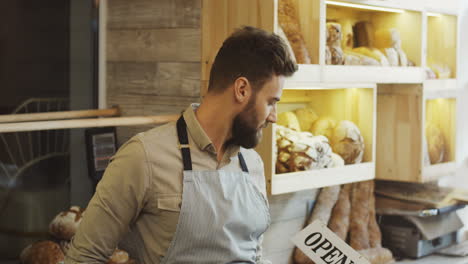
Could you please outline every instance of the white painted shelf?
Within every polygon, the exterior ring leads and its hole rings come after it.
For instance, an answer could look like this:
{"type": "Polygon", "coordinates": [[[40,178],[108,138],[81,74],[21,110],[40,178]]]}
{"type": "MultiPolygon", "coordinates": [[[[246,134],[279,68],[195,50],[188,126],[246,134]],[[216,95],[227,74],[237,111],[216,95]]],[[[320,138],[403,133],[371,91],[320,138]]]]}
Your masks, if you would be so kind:
{"type": "Polygon", "coordinates": [[[448,176],[454,176],[456,172],[456,163],[457,162],[454,161],[450,162],[446,162],[423,167],[422,176],[423,174],[423,182],[427,182],[432,181],[448,176]]]}
{"type": "MultiPolygon", "coordinates": [[[[316,86],[318,84],[324,85],[343,84],[347,86],[351,85],[358,86],[363,83],[423,83],[425,80],[425,73],[423,69],[419,67],[390,67],[368,66],[351,66],[327,65],[325,66],[309,64],[300,64],[296,73],[291,77],[285,79],[285,88],[303,88],[316,86]]],[[[451,85],[451,82],[447,82],[447,85],[451,85]]]]}
{"type": "Polygon", "coordinates": [[[368,66],[350,66],[328,65],[323,68],[323,82],[335,82],[364,83],[362,82],[369,83],[422,83],[425,79],[425,71],[420,67],[390,67],[368,66]]]}
{"type": "Polygon", "coordinates": [[[449,98],[456,98],[457,96],[457,80],[455,79],[436,79],[432,80],[425,80],[423,83],[423,87],[426,99],[449,98]]]}
{"type": "Polygon", "coordinates": [[[327,186],[331,186],[374,179],[375,175],[375,162],[366,162],[366,163],[347,165],[343,167],[297,172],[278,174],[273,174],[271,180],[271,195],[293,192],[309,189],[321,188],[327,186]]]}

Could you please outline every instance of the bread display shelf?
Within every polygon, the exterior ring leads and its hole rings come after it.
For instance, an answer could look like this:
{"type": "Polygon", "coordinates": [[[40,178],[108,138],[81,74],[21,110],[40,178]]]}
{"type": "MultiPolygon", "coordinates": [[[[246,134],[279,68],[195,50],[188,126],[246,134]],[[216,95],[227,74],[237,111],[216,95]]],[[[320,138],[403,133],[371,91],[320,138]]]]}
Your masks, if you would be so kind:
{"type": "Polygon", "coordinates": [[[279,194],[346,183],[368,180],[375,178],[375,161],[376,93],[376,84],[360,84],[360,88],[353,85],[348,87],[328,84],[317,84],[312,87],[306,88],[286,88],[278,105],[278,113],[286,112],[305,107],[309,107],[314,110],[318,117],[326,117],[336,121],[347,120],[351,121],[359,128],[364,144],[364,151],[361,163],[347,165],[340,167],[332,167],[293,172],[277,173],[276,168],[277,159],[276,154],[277,150],[276,139],[278,125],[268,126],[263,132],[263,137],[257,149],[264,162],[268,193],[273,194],[279,194]]]}
{"type": "Polygon", "coordinates": [[[457,26],[458,20],[456,15],[445,14],[437,12],[427,12],[427,44],[426,65],[433,70],[437,78],[441,79],[450,78],[456,78],[457,66],[457,53],[458,55],[457,44],[458,40],[457,35],[457,26]]]}
{"type": "MultiPolygon", "coordinates": [[[[398,9],[404,12],[385,12],[332,5],[326,0],[291,0],[288,4],[295,5],[297,12],[288,18],[296,21],[294,26],[302,36],[302,51],[307,50],[310,57],[310,64],[299,64],[299,69],[293,76],[285,79],[284,92],[278,111],[286,103],[291,103],[287,91],[315,91],[340,88],[363,88],[367,83],[378,84],[380,95],[373,98],[379,102],[379,106],[369,109],[378,133],[372,132],[371,141],[377,141],[371,148],[380,148],[371,155],[380,154],[380,164],[378,156],[367,160],[358,166],[345,166],[343,170],[349,171],[350,179],[358,179],[360,175],[368,175],[360,170],[372,168],[366,164],[375,164],[376,174],[385,179],[394,180],[419,182],[451,173],[454,167],[455,157],[443,163],[429,166],[423,166],[423,148],[424,128],[426,124],[426,101],[432,99],[454,99],[446,111],[440,111],[440,115],[450,124],[449,149],[455,150],[455,104],[457,96],[456,63],[459,50],[456,25],[458,9],[450,3],[432,1],[368,0],[337,0],[341,2],[398,9]],[[400,35],[402,50],[416,66],[326,65],[327,29],[327,22],[338,22],[343,20],[353,23],[357,21],[370,21],[375,29],[396,28],[400,35]],[[430,57],[449,65],[453,73],[446,79],[432,79],[438,77],[428,75],[427,67],[431,62],[430,57]],[[446,62],[436,56],[447,52],[445,45],[450,46],[446,62]]],[[[225,38],[236,29],[246,24],[280,34],[280,0],[203,0],[202,5],[202,95],[205,94],[211,66],[217,51],[225,38]]],[[[275,194],[313,187],[340,184],[339,172],[333,173],[336,168],[321,169],[315,171],[275,174],[275,131],[268,127],[258,149],[264,159],[269,191],[275,194]]],[[[343,109],[342,105],[328,106],[324,108],[334,112],[343,109]]],[[[372,32],[367,25],[360,33],[372,32]]],[[[325,101],[318,97],[314,97],[314,101],[325,101]]]]}
{"type": "Polygon", "coordinates": [[[383,84],[378,86],[377,123],[377,150],[376,179],[410,182],[425,182],[435,180],[441,177],[453,175],[456,169],[456,141],[456,94],[453,89],[443,90],[444,86],[436,90],[433,86],[440,84],[454,84],[450,81],[430,81],[423,84],[403,84],[397,85],[383,84]]]}
{"type": "MultiPolygon", "coordinates": [[[[431,66],[432,61],[449,66],[452,73],[449,78],[456,78],[457,41],[457,10],[445,10],[449,5],[432,6],[426,1],[399,1],[395,0],[381,1],[374,0],[356,1],[350,0],[337,2],[357,4],[372,7],[380,7],[393,8],[403,11],[402,13],[378,11],[339,6],[327,4],[328,0],[310,0],[304,1],[290,0],[297,8],[297,18],[301,35],[310,58],[310,64],[301,64],[298,71],[290,80],[292,85],[286,84],[286,87],[302,85],[308,83],[344,82],[351,83],[421,83],[428,78],[425,67],[431,66]],[[401,46],[408,59],[414,62],[416,66],[407,67],[397,66],[326,65],[327,27],[327,20],[342,23],[349,29],[350,25],[358,21],[366,21],[372,23],[373,30],[395,28],[399,32],[401,39],[401,46]],[[447,51],[449,55],[445,56],[447,51]]],[[[250,25],[278,33],[280,27],[279,4],[281,0],[239,0],[235,1],[225,0],[214,1],[207,0],[203,2],[202,29],[202,96],[206,91],[207,84],[209,77],[209,71],[217,51],[226,37],[235,29],[243,25],[250,25]],[[238,12],[247,8],[250,12],[238,12]]],[[[363,30],[367,32],[372,30],[363,30]]]]}

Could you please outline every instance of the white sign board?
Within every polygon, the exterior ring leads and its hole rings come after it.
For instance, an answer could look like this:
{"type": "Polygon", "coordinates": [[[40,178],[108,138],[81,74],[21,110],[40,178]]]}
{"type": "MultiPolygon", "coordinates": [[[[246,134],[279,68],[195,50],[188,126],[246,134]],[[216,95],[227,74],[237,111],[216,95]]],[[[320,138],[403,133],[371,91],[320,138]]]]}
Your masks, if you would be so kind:
{"type": "Polygon", "coordinates": [[[368,260],[363,257],[352,248],[329,229],[327,227],[323,222],[316,220],[298,233],[291,239],[292,241],[300,250],[317,264],[370,264],[368,260]]]}

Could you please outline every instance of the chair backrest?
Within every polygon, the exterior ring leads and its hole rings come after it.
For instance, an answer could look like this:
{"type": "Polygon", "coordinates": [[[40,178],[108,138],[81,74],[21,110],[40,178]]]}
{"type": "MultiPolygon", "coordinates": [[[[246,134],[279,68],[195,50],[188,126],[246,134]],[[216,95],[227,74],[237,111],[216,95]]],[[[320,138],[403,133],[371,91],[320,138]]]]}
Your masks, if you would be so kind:
{"type": "MultiPolygon", "coordinates": [[[[47,157],[60,155],[67,155],[69,151],[69,130],[46,130],[44,131],[14,132],[12,133],[0,133],[0,146],[4,151],[4,155],[0,161],[0,183],[11,185],[13,184],[21,172],[27,170],[27,168],[47,157]]],[[[34,113],[64,111],[69,110],[69,100],[65,98],[30,98],[19,105],[11,114],[34,113]]]]}

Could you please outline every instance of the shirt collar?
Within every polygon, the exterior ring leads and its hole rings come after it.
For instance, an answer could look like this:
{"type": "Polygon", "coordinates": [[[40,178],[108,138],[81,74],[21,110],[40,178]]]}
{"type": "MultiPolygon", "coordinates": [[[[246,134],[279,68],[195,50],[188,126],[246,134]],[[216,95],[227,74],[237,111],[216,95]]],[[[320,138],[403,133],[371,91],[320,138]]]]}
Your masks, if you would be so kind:
{"type": "Polygon", "coordinates": [[[194,142],[200,149],[205,150],[210,148],[210,146],[214,149],[213,145],[210,139],[201,126],[196,117],[195,112],[196,110],[199,106],[199,104],[195,103],[193,104],[192,104],[184,111],[183,116],[187,125],[188,132],[189,132],[194,142]]]}
{"type": "MultiPolygon", "coordinates": [[[[195,143],[201,150],[205,150],[214,153],[216,153],[214,146],[211,140],[205,132],[201,126],[195,114],[196,111],[200,104],[196,103],[193,103],[184,111],[183,116],[187,125],[187,129],[195,143]]],[[[235,156],[240,150],[240,146],[236,145],[230,145],[226,150],[226,155],[231,158],[235,156]]]]}

